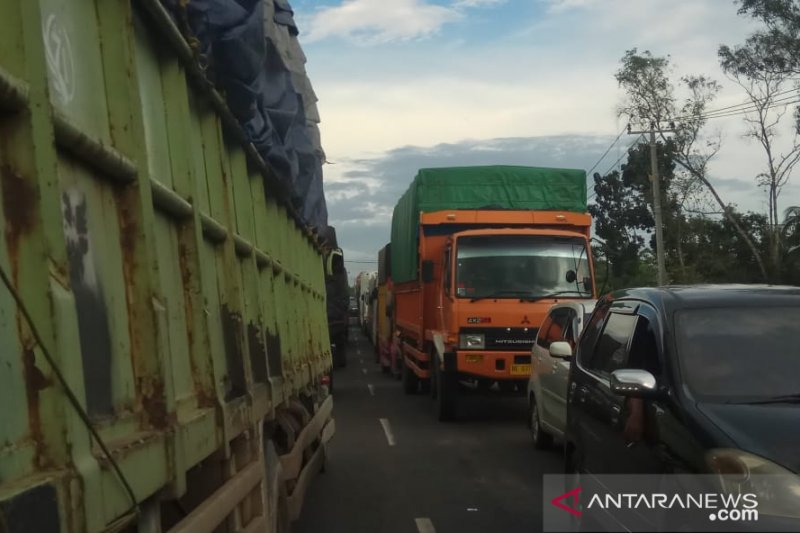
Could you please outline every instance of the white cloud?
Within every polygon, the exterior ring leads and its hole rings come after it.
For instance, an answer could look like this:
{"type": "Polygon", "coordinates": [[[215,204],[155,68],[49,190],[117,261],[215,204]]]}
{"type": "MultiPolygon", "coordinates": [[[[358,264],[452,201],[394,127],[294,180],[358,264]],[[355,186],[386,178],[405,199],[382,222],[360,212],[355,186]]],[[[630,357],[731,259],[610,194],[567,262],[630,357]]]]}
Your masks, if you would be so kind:
{"type": "Polygon", "coordinates": [[[443,25],[461,18],[461,13],[455,8],[431,4],[423,0],[345,0],[341,5],[318,9],[304,24],[308,34],[304,42],[313,42],[332,37],[344,37],[365,44],[412,40],[426,37],[437,32],[443,25]]]}
{"type": "Polygon", "coordinates": [[[598,3],[598,0],[543,0],[550,4],[549,11],[553,13],[557,13],[567,11],[572,9],[583,8],[598,3]]]}
{"type": "MultiPolygon", "coordinates": [[[[719,43],[740,44],[753,27],[749,20],[737,16],[734,0],[538,0],[548,7],[529,21],[508,27],[505,33],[486,34],[474,31],[402,46],[383,46],[378,53],[366,47],[335,46],[325,42],[307,48],[312,79],[320,99],[323,139],[329,159],[339,164],[325,167],[326,183],[349,182],[331,190],[331,218],[339,223],[359,219],[375,225],[389,214],[364,201],[379,193],[388,197],[375,205],[391,205],[403,191],[398,187],[382,193],[389,183],[412,178],[414,169],[429,163],[424,148],[416,148],[405,161],[391,160],[403,170],[391,173],[391,179],[353,181],[348,175],[360,159],[375,159],[402,146],[433,147],[446,143],[444,151],[468,139],[467,149],[455,152],[459,160],[471,165],[474,157],[490,163],[538,164],[536,159],[514,160],[515,152],[497,138],[537,137],[525,151],[542,157],[536,148],[543,136],[578,135],[585,146],[548,144],[550,153],[563,159],[564,166],[590,167],[624,125],[614,114],[622,96],[613,75],[626,48],[650,49],[656,55],[671,54],[677,75],[703,72],[725,83],[715,108],[741,103],[745,95],[721,75],[716,54],[719,43]],[[354,202],[366,208],[349,219],[341,210],[354,202]]],[[[711,177],[726,201],[736,203],[743,209],[763,210],[764,196],[753,181],[763,165],[763,154],[756,143],[743,141],[744,125],[739,117],[712,121],[709,127],[724,132],[723,148],[710,166],[711,177]]],[[[486,0],[452,0],[435,7],[428,0],[368,2],[360,1],[389,19],[404,6],[408,9],[442,8],[452,17],[466,17],[468,7],[491,4],[486,0]]],[[[800,194],[800,175],[796,175],[782,197],[781,206],[796,204],[800,194]]],[[[624,151],[624,145],[634,140],[625,136],[596,170],[605,171],[624,151]]],[[[442,26],[458,18],[437,20],[429,32],[407,31],[406,41],[432,35],[442,26]]],[[[365,252],[385,238],[385,230],[368,243],[351,242],[349,248],[365,252]]],[[[390,40],[378,26],[374,25],[372,39],[390,40]]],[[[348,233],[360,238],[360,226],[353,221],[348,233]]],[[[333,32],[325,34],[358,37],[361,28],[351,33],[333,32]]],[[[432,163],[457,163],[436,159],[432,163]]]]}
{"type": "Polygon", "coordinates": [[[457,0],[453,3],[453,7],[460,8],[464,8],[487,7],[496,6],[502,4],[506,2],[506,0],[457,0]]]}
{"type": "Polygon", "coordinates": [[[426,38],[438,32],[441,27],[464,18],[464,11],[471,8],[483,8],[501,5],[508,0],[453,0],[450,5],[437,5],[424,0],[344,0],[340,5],[322,8],[309,16],[302,18],[302,25],[308,32],[305,42],[311,43],[333,37],[343,37],[360,44],[375,44],[426,38]]]}

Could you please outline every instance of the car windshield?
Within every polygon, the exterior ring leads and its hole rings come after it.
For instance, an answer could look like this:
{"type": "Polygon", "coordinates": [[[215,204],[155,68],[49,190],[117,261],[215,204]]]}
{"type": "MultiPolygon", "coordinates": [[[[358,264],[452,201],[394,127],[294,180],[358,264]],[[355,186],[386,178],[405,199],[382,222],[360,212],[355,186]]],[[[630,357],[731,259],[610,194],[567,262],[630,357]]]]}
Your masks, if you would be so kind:
{"type": "Polygon", "coordinates": [[[676,329],[679,357],[683,378],[695,394],[709,401],[748,401],[800,393],[800,307],[760,308],[724,308],[683,310],[676,314],[676,329]]]}
{"type": "Polygon", "coordinates": [[[566,297],[591,297],[591,291],[584,288],[583,279],[590,279],[589,264],[584,241],[578,238],[559,238],[524,235],[493,235],[489,236],[465,236],[457,240],[456,295],[462,298],[483,298],[490,297],[503,298],[538,297],[559,293],[566,297]]]}

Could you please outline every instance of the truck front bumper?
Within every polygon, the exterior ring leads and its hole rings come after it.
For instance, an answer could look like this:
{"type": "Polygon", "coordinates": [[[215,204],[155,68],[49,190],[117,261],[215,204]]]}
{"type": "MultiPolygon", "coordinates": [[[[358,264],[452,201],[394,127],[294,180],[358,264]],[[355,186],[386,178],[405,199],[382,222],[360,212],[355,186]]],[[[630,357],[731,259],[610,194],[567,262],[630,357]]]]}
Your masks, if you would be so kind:
{"type": "Polygon", "coordinates": [[[446,354],[444,363],[445,371],[455,371],[461,374],[493,380],[528,380],[531,372],[531,352],[517,351],[502,352],[494,351],[481,351],[467,350],[446,354]]]}

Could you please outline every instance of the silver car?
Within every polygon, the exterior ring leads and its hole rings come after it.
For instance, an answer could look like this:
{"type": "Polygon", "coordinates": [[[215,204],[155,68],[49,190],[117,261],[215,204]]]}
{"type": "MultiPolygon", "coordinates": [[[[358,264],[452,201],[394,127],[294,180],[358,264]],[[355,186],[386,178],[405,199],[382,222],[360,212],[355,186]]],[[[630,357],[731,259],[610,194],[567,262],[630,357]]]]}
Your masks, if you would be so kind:
{"type": "Polygon", "coordinates": [[[596,300],[583,300],[556,304],[551,308],[541,326],[532,349],[531,359],[532,367],[528,388],[529,408],[529,417],[528,421],[534,446],[539,449],[545,448],[551,444],[554,437],[563,439],[566,423],[566,403],[569,368],[576,344],[581,331],[593,312],[596,300]]]}

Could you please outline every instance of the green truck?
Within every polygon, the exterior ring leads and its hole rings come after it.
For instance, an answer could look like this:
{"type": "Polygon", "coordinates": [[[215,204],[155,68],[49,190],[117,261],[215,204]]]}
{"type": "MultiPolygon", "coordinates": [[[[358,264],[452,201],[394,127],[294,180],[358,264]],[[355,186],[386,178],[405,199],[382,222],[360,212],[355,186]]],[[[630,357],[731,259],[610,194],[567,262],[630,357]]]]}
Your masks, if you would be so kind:
{"type": "MultiPolygon", "coordinates": [[[[317,235],[325,220],[319,151],[307,144],[280,145],[278,122],[246,113],[270,107],[245,104],[248,93],[223,54],[264,58],[267,51],[298,59],[297,31],[284,2],[250,2],[237,20],[261,26],[260,43],[232,41],[238,27],[193,28],[195,22],[217,24],[201,11],[213,2],[141,0],[0,0],[0,278],[0,531],[284,531],[300,511],[307,486],[324,464],[326,442],[333,436],[332,401],[326,384],[331,365],[325,290],[326,265],[332,250],[317,235]]],[[[314,137],[313,100],[296,109],[291,138],[314,137]]],[[[302,67],[286,59],[283,74],[267,80],[304,80],[302,67]]]]}

